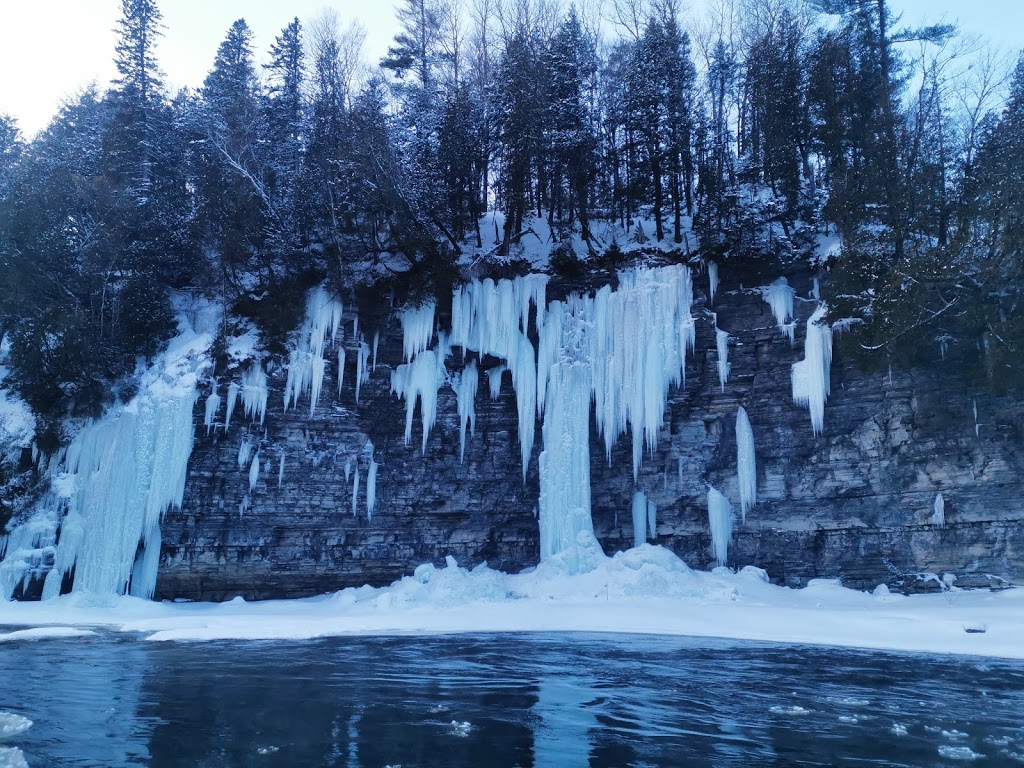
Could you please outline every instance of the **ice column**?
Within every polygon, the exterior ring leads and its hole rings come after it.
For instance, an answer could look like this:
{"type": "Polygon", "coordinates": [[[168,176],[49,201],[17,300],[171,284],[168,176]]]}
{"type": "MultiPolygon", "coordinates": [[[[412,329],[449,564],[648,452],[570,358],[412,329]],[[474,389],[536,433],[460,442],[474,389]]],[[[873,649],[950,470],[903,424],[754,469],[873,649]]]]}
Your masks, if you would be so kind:
{"type": "Polygon", "coordinates": [[[724,392],[730,371],[730,365],[728,361],[728,356],[729,334],[719,328],[716,332],[717,362],[718,373],[721,390],[724,392]]]}
{"type": "Polygon", "coordinates": [[[832,352],[832,330],[824,320],[828,305],[821,304],[808,321],[805,342],[805,359],[793,365],[791,374],[793,399],[795,403],[809,409],[814,435],[820,434],[823,429],[824,405],[830,393],[830,371],[832,352]]]}
{"type": "Polygon", "coordinates": [[[708,496],[708,505],[709,523],[712,540],[712,551],[718,565],[724,567],[728,558],[728,548],[732,532],[734,512],[732,506],[726,497],[713,487],[709,487],[708,496]]]}
{"type": "Polygon", "coordinates": [[[631,509],[634,538],[634,547],[638,547],[646,542],[647,519],[648,515],[647,508],[647,499],[644,493],[640,491],[636,491],[633,496],[631,509]]]}
{"type": "Polygon", "coordinates": [[[737,412],[735,431],[737,446],[737,461],[741,516],[744,523],[747,511],[756,504],[756,460],[754,438],[748,415],[744,408],[740,406],[737,412]]]}

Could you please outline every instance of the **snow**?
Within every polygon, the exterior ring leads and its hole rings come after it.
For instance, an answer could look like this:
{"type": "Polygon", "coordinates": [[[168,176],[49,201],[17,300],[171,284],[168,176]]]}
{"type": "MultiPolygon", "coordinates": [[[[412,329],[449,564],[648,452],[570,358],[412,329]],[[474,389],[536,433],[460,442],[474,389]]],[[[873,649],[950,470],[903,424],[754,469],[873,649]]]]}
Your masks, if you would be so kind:
{"type": "Polygon", "coordinates": [[[610,557],[598,555],[593,571],[572,577],[554,561],[520,574],[504,574],[481,565],[468,570],[450,561],[447,567],[424,566],[386,588],[359,587],[309,599],[255,602],[237,599],[224,603],[155,603],[130,597],[105,597],[75,594],[44,602],[0,602],[0,625],[31,627],[76,626],[144,634],[149,640],[292,639],[369,634],[554,631],[607,632],[681,635],[1024,659],[1024,590],[957,592],[953,601],[948,594],[875,596],[826,583],[800,590],[769,585],[760,569],[693,571],[667,549],[648,544],[610,557]],[[987,623],[985,634],[967,634],[963,626],[987,623]]]}
{"type": "Polygon", "coordinates": [[[10,343],[5,336],[0,339],[0,461],[16,459],[21,450],[31,445],[36,429],[36,419],[29,406],[13,392],[3,387],[8,374],[8,368],[5,364],[10,350],[10,343]]]}
{"type": "Polygon", "coordinates": [[[737,412],[736,422],[737,464],[741,518],[745,522],[747,512],[756,504],[757,490],[756,453],[753,432],[746,410],[740,405],[737,412]]]}
{"type": "Polygon", "coordinates": [[[719,566],[724,566],[728,559],[728,548],[732,532],[734,513],[732,505],[724,495],[713,487],[709,487],[707,500],[708,504],[709,525],[711,533],[713,554],[719,566]]]}
{"type": "Polygon", "coordinates": [[[830,393],[830,372],[832,353],[832,332],[830,327],[824,320],[828,305],[821,303],[807,322],[807,328],[805,340],[804,360],[793,364],[791,373],[793,398],[795,403],[809,409],[814,434],[818,435],[823,431],[824,405],[830,393]]]}
{"type": "MultiPolygon", "coordinates": [[[[33,641],[45,639],[62,639],[86,637],[97,635],[94,631],[64,626],[55,626],[53,627],[41,627],[14,631],[0,634],[0,643],[23,641],[33,641]]],[[[4,715],[0,712],[0,740],[11,734],[5,732],[6,725],[4,715]]]]}

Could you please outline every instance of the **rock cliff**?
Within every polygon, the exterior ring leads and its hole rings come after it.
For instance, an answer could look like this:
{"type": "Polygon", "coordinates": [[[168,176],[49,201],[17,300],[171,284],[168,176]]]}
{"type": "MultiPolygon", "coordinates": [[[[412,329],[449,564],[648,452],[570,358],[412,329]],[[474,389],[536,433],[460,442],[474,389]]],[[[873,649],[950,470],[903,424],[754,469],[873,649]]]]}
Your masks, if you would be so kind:
{"type": "MultiPolygon", "coordinates": [[[[807,410],[792,403],[790,366],[802,358],[806,321],[817,304],[807,298],[813,281],[806,269],[782,270],[796,290],[796,342],[786,340],[758,289],[781,274],[748,267],[742,274],[724,266],[713,306],[708,306],[708,276],[695,273],[696,349],[688,358],[686,387],[673,389],[656,451],[646,455],[636,487],[633,483],[629,439],[620,439],[608,464],[602,442],[591,425],[592,506],[595,532],[607,554],[632,545],[631,497],[638,486],[657,504],[657,543],[670,548],[694,568],[712,567],[706,497],[711,483],[737,503],[735,416],[740,404],[748,411],[756,442],[758,503],[736,527],[729,554],[729,566],[758,565],[777,583],[796,586],[816,577],[839,577],[848,586],[867,588],[920,572],[950,572],[967,584],[988,584],[990,575],[1013,581],[1024,576],[1024,404],[968,386],[935,351],[935,365],[910,371],[867,375],[835,349],[823,434],[814,436],[807,410]],[[730,338],[728,382],[720,388],[713,313],[730,338]],[[945,498],[945,525],[930,522],[937,493],[945,498]]],[[[269,406],[263,426],[236,415],[227,431],[219,424],[207,435],[200,401],[196,414],[197,432],[182,509],[166,514],[156,598],[214,599],[296,597],[400,578],[422,562],[441,563],[448,554],[469,567],[482,562],[512,572],[536,564],[539,548],[537,455],[541,449],[540,426],[525,481],[522,476],[515,397],[507,371],[497,400],[491,401],[484,375],[476,399],[476,433],[467,440],[465,463],[459,462],[459,423],[455,392],[446,385],[439,394],[437,423],[421,456],[418,412],[411,446],[404,444],[405,405],[390,393],[390,371],[402,361],[402,333],[396,316],[381,325],[375,368],[354,402],[355,347],[346,335],[348,369],[342,390],[328,383],[313,414],[306,399],[283,411],[284,371],[271,369],[269,406]],[[366,514],[367,442],[379,467],[373,515],[366,514]],[[261,469],[250,492],[250,460],[240,467],[239,447],[246,440],[261,469]],[[354,476],[358,472],[361,486],[353,515],[354,476]]],[[[610,278],[593,277],[572,284],[556,281],[549,286],[549,300],[610,278]]],[[[462,368],[462,353],[458,350],[447,360],[450,371],[462,368]]],[[[481,370],[497,364],[484,358],[481,370]]]]}

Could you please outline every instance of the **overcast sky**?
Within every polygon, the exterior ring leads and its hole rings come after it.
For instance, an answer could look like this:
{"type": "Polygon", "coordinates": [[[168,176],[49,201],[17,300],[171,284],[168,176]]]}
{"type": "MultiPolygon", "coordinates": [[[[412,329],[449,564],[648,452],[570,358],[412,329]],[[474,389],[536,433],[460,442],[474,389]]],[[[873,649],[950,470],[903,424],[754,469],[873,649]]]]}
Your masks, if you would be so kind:
{"type": "MultiPolygon", "coordinates": [[[[0,0],[0,110],[16,117],[24,132],[30,135],[45,126],[61,101],[94,80],[105,86],[115,72],[112,63],[115,38],[113,30],[119,15],[120,0],[0,0]]],[[[235,18],[244,17],[255,34],[254,47],[260,59],[278,32],[295,16],[307,20],[327,5],[336,8],[343,21],[357,17],[368,30],[367,57],[374,62],[384,53],[395,28],[392,0],[343,0],[159,0],[166,30],[156,53],[172,92],[182,86],[199,86],[210,67],[218,44],[235,18]]],[[[1024,49],[1024,0],[890,0],[893,8],[904,13],[903,24],[913,25],[945,19],[958,22],[965,32],[980,34],[1006,52],[1024,49]]],[[[690,0],[689,7],[698,7],[702,0],[690,0]]]]}

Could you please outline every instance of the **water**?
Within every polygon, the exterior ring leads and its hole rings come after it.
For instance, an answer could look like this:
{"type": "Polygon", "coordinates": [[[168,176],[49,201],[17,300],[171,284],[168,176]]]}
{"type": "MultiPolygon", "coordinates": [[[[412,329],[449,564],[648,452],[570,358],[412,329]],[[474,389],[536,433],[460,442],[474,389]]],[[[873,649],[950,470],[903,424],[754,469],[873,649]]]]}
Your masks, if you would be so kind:
{"type": "Polygon", "coordinates": [[[31,768],[70,766],[404,766],[737,766],[951,766],[976,753],[975,766],[1024,765],[1024,663],[645,636],[555,635],[538,634],[379,638],[338,638],[301,642],[152,643],[118,634],[80,640],[0,643],[0,710],[32,718],[35,725],[0,746],[20,748],[31,768]]]}

